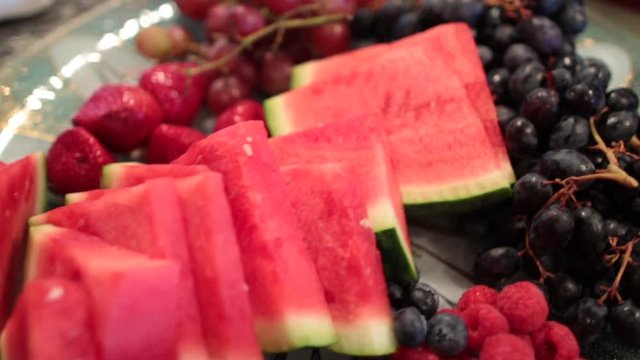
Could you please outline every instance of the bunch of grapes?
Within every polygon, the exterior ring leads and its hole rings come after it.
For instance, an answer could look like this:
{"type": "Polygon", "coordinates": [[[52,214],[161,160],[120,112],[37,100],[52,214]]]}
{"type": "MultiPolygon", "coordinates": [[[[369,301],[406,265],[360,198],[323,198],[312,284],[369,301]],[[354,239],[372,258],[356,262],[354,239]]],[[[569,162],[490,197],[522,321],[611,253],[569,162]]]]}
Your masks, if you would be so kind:
{"type": "Polygon", "coordinates": [[[207,103],[212,113],[219,114],[240,100],[251,98],[255,95],[273,95],[288,90],[292,65],[312,59],[335,54],[349,49],[351,45],[351,36],[348,20],[355,11],[358,4],[356,0],[275,0],[230,2],[215,0],[181,0],[176,2],[183,14],[200,21],[204,43],[195,43],[192,35],[179,25],[166,28],[155,26],[143,30],[136,39],[138,48],[142,54],[161,61],[178,58],[186,58],[202,65],[198,72],[207,74],[210,81],[207,103]]]}

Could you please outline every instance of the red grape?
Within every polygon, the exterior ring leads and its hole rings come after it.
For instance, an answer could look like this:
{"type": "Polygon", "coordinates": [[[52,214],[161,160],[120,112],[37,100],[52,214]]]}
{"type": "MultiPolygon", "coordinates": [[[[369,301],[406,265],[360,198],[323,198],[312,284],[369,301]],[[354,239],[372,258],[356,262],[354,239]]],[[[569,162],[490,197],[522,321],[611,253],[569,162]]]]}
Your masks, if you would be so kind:
{"type": "Polygon", "coordinates": [[[173,25],[168,28],[168,31],[171,37],[172,43],[172,52],[174,56],[180,56],[185,55],[188,49],[188,43],[192,41],[192,36],[183,26],[177,25],[173,25]]]}
{"type": "Polygon", "coordinates": [[[207,13],[207,9],[213,5],[218,3],[220,0],[176,0],[177,5],[183,14],[187,15],[189,17],[199,20],[203,20],[207,13]]]}
{"type": "Polygon", "coordinates": [[[241,100],[230,107],[218,116],[214,129],[214,132],[226,127],[245,121],[258,120],[265,120],[264,112],[261,104],[253,100],[241,100]]]}
{"type": "Polygon", "coordinates": [[[207,101],[210,111],[215,114],[218,114],[239,101],[250,97],[250,89],[238,76],[232,75],[224,75],[214,80],[210,86],[207,97],[207,101]]]}
{"type": "MultiPolygon", "coordinates": [[[[237,44],[230,41],[226,38],[222,37],[217,39],[207,48],[207,52],[209,61],[215,61],[220,59],[230,53],[236,48],[237,44]]],[[[227,64],[217,71],[213,71],[210,75],[216,78],[220,72],[231,72],[237,64],[238,57],[234,57],[236,58],[231,59],[227,64]]]]}
{"type": "Polygon", "coordinates": [[[136,47],[141,54],[150,58],[158,60],[162,60],[171,56],[173,52],[173,42],[169,31],[163,27],[157,26],[151,26],[141,30],[135,38],[136,47]]]}
{"type": "Polygon", "coordinates": [[[225,2],[212,6],[207,12],[205,23],[206,30],[209,37],[215,37],[216,34],[225,34],[235,38],[243,37],[256,31],[262,28],[266,25],[266,21],[263,15],[256,8],[242,4],[234,4],[225,2]]]}
{"type": "Polygon", "coordinates": [[[236,61],[231,71],[238,76],[251,90],[255,89],[257,82],[257,73],[256,66],[244,56],[239,56],[236,61]]]}
{"type": "Polygon", "coordinates": [[[357,4],[356,5],[356,0],[319,0],[320,5],[323,13],[332,14],[344,13],[347,14],[352,14],[355,12],[357,4]]]}
{"type": "Polygon", "coordinates": [[[288,90],[290,85],[291,71],[293,64],[292,59],[285,53],[281,51],[267,53],[261,68],[260,79],[262,90],[271,95],[280,93],[288,90]]]}
{"type": "Polygon", "coordinates": [[[279,15],[297,8],[303,4],[303,0],[264,0],[264,3],[270,11],[274,13],[279,15]]]}
{"type": "Polygon", "coordinates": [[[286,52],[292,59],[295,64],[307,61],[312,58],[312,50],[308,39],[309,33],[303,29],[295,29],[286,32],[284,41],[282,45],[282,50],[286,52]]]}
{"type": "Polygon", "coordinates": [[[351,37],[348,24],[344,22],[336,22],[317,26],[311,29],[311,40],[316,53],[321,56],[327,56],[339,53],[349,49],[351,37]]]}

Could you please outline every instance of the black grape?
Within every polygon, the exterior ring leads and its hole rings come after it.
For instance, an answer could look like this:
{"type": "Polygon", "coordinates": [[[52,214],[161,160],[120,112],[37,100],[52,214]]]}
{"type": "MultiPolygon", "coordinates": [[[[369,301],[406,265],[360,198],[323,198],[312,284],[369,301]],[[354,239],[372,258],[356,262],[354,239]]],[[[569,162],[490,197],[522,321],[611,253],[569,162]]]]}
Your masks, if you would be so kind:
{"type": "Polygon", "coordinates": [[[526,43],[542,54],[545,55],[557,54],[561,49],[563,45],[563,35],[561,30],[556,23],[547,17],[541,16],[533,16],[532,18],[520,22],[517,28],[520,35],[526,43]]]}
{"type": "Polygon", "coordinates": [[[579,149],[588,144],[590,136],[590,130],[588,121],[582,117],[576,116],[563,116],[560,120],[552,129],[549,139],[549,149],[553,150],[560,149],[579,149]]]}
{"type": "Polygon", "coordinates": [[[611,74],[606,64],[598,59],[589,58],[584,60],[584,64],[577,72],[576,76],[578,80],[592,87],[596,87],[602,90],[606,90],[611,78],[611,74]]]}
{"type": "Polygon", "coordinates": [[[478,48],[479,55],[483,64],[484,67],[486,68],[493,60],[494,55],[492,49],[487,46],[483,45],[479,45],[478,48]]]}
{"type": "Polygon", "coordinates": [[[563,248],[570,240],[573,234],[574,228],[574,223],[572,214],[570,210],[564,207],[554,205],[542,210],[536,214],[532,221],[530,232],[530,242],[535,252],[546,253],[553,253],[563,248]]]}
{"type": "Polygon", "coordinates": [[[508,24],[500,24],[495,30],[492,37],[491,42],[492,47],[498,50],[505,49],[517,39],[517,32],[515,26],[508,24]]]}
{"type": "Polygon", "coordinates": [[[599,133],[607,145],[615,141],[628,141],[633,136],[634,136],[638,128],[638,118],[636,114],[630,111],[616,111],[614,112],[609,112],[605,114],[597,121],[596,126],[599,133]]]}
{"type": "Polygon", "coordinates": [[[519,258],[518,252],[515,248],[509,247],[497,247],[488,250],[476,257],[474,264],[474,274],[479,282],[492,285],[497,284],[497,282],[514,274],[518,270],[519,258]]]}
{"type": "Polygon", "coordinates": [[[608,309],[606,305],[598,303],[596,299],[589,297],[585,297],[576,302],[565,314],[565,321],[567,325],[572,331],[581,344],[586,344],[596,339],[606,328],[608,315],[608,309]]]}
{"type": "Polygon", "coordinates": [[[524,99],[529,92],[537,88],[542,87],[545,81],[545,67],[538,62],[531,62],[520,65],[512,75],[509,81],[509,90],[512,100],[519,105],[524,99]]]}
{"type": "Polygon", "coordinates": [[[497,105],[496,108],[499,125],[503,132],[504,133],[509,122],[517,115],[515,111],[508,107],[504,105],[497,105]]]}
{"type": "Polygon", "coordinates": [[[610,323],[612,331],[616,338],[628,345],[634,347],[640,347],[640,309],[634,305],[631,301],[627,300],[622,304],[616,306],[611,310],[610,323]]]}
{"type": "Polygon", "coordinates": [[[478,21],[484,10],[484,5],[482,1],[478,0],[444,0],[442,11],[442,16],[445,22],[464,22],[473,27],[478,21]]]}
{"type": "Polygon", "coordinates": [[[574,222],[574,232],[571,247],[580,251],[585,254],[601,254],[609,242],[607,236],[605,229],[605,222],[602,216],[596,209],[589,207],[582,207],[575,210],[573,214],[574,222]]]}
{"type": "Polygon", "coordinates": [[[570,149],[561,149],[559,150],[552,150],[547,152],[542,156],[540,166],[541,174],[550,179],[563,179],[568,177],[588,175],[594,173],[595,167],[587,157],[576,150],[570,149]]]}
{"type": "Polygon", "coordinates": [[[534,49],[527,45],[522,43],[514,43],[509,46],[505,52],[503,58],[503,62],[508,70],[513,71],[517,69],[520,65],[531,62],[539,62],[539,58],[537,54],[534,49]]]}
{"type": "Polygon", "coordinates": [[[508,87],[510,75],[508,70],[505,68],[496,68],[489,71],[487,75],[489,87],[496,103],[501,103],[505,102],[508,97],[508,87]]]}
{"type": "Polygon", "coordinates": [[[552,15],[558,11],[562,6],[564,4],[564,0],[538,0],[535,7],[535,12],[538,14],[548,16],[552,15]]]}
{"type": "Polygon", "coordinates": [[[606,103],[610,111],[625,111],[623,110],[636,111],[638,108],[638,104],[639,102],[637,94],[632,90],[628,88],[618,88],[614,89],[607,93],[606,98],[606,103]]]}
{"type": "Polygon", "coordinates": [[[568,275],[559,272],[555,277],[546,282],[550,295],[550,304],[556,312],[563,313],[580,298],[582,293],[581,284],[573,278],[568,275]]]}
{"type": "Polygon", "coordinates": [[[351,27],[351,32],[355,37],[360,38],[366,38],[370,36],[376,18],[376,14],[374,10],[369,8],[364,7],[358,9],[355,13],[350,25],[351,27]]]}
{"type": "Polygon", "coordinates": [[[575,114],[585,117],[588,117],[597,113],[605,106],[605,92],[599,88],[590,86],[585,83],[580,82],[569,87],[565,92],[564,96],[568,106],[575,114]]]}
{"type": "Polygon", "coordinates": [[[559,96],[554,90],[546,88],[539,88],[531,91],[525,98],[521,106],[520,111],[521,114],[532,122],[538,131],[543,132],[551,128],[556,123],[559,110],[559,96]]]}
{"type": "Polygon", "coordinates": [[[534,125],[527,119],[519,116],[510,121],[506,128],[505,137],[505,143],[510,154],[514,156],[520,156],[533,153],[536,149],[538,145],[538,136],[534,125]]]}
{"type": "Polygon", "coordinates": [[[565,34],[572,36],[584,31],[587,25],[587,17],[585,7],[574,2],[570,2],[557,16],[556,19],[557,23],[565,34]]]}
{"type": "Polygon", "coordinates": [[[573,77],[570,71],[564,68],[557,68],[551,71],[551,76],[553,83],[553,88],[559,93],[564,93],[569,86],[573,84],[573,77]]]}
{"type": "Polygon", "coordinates": [[[553,187],[549,184],[544,183],[548,180],[538,173],[528,173],[519,179],[515,184],[513,190],[513,195],[514,207],[517,212],[522,214],[531,215],[538,211],[553,194],[553,187]]]}

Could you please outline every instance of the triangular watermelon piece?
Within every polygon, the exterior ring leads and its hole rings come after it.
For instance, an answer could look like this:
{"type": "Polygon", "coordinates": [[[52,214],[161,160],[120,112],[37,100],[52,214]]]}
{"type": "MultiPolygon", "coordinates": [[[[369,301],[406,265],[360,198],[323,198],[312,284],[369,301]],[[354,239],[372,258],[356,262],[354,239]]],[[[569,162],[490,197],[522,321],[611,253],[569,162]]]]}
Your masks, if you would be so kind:
{"type": "Polygon", "coordinates": [[[224,175],[225,189],[231,209],[242,257],[244,271],[249,289],[249,294],[255,318],[255,327],[262,349],[269,352],[282,352],[306,346],[326,346],[335,341],[335,332],[316,271],[303,240],[303,236],[278,167],[277,161],[267,142],[267,134],[263,122],[249,121],[231,126],[215,133],[195,144],[174,163],[185,165],[203,164],[224,175]]]}
{"type": "Polygon", "coordinates": [[[337,352],[357,356],[375,356],[391,354],[396,348],[392,317],[380,255],[376,247],[375,238],[368,221],[366,204],[361,184],[355,180],[357,173],[352,165],[338,164],[308,165],[283,166],[283,174],[293,199],[293,204],[299,217],[307,243],[320,277],[338,336],[338,341],[330,347],[337,352]]]}
{"type": "Polygon", "coordinates": [[[479,56],[471,28],[466,23],[446,23],[388,44],[381,44],[370,46],[318,60],[311,61],[295,66],[292,71],[292,87],[298,87],[327,80],[337,75],[355,71],[360,71],[366,67],[377,67],[384,66],[384,56],[390,52],[397,51],[405,53],[412,51],[421,52],[448,64],[462,82],[466,90],[467,96],[481,119],[486,132],[497,153],[501,158],[500,162],[503,166],[505,175],[512,183],[516,180],[509,161],[497,120],[497,115],[482,63],[479,56]]]}
{"type": "Polygon", "coordinates": [[[26,285],[18,300],[15,309],[5,327],[0,341],[2,349],[2,360],[57,360],[64,359],[87,360],[97,360],[97,350],[91,325],[91,302],[87,293],[79,284],[64,279],[51,278],[32,281],[26,285]]]}
{"type": "Polygon", "coordinates": [[[182,214],[180,210],[180,199],[172,179],[163,178],[149,181],[142,185],[129,188],[114,190],[108,195],[96,200],[76,203],[57,208],[41,215],[31,218],[30,223],[34,225],[49,224],[76,230],[96,236],[111,244],[142,253],[155,258],[170,259],[181,264],[181,316],[179,349],[181,359],[207,359],[208,355],[204,343],[199,307],[196,298],[191,266],[182,214]]]}
{"type": "Polygon", "coordinates": [[[149,179],[163,177],[178,178],[191,176],[210,170],[205,166],[185,166],[165,164],[150,164],[148,165],[140,163],[113,163],[104,166],[101,181],[101,188],[121,188],[140,184],[149,179]]]}
{"type": "MultiPolygon", "coordinates": [[[[180,178],[175,181],[180,198],[191,259],[196,291],[200,308],[205,339],[212,358],[223,360],[263,359],[256,337],[253,324],[253,316],[250,304],[231,212],[226,198],[222,176],[202,166],[162,165],[127,165],[117,169],[120,180],[113,183],[115,185],[135,185],[136,181],[141,183],[159,176],[174,175],[180,178]],[[204,168],[206,172],[199,171],[198,175],[183,177],[187,168],[199,169],[204,168]]],[[[68,201],[81,201],[108,196],[111,190],[96,190],[87,192],[67,195],[68,201]]]]}
{"type": "Polygon", "coordinates": [[[179,293],[174,290],[179,287],[180,275],[180,266],[173,261],[152,259],[144,255],[106,244],[98,238],[72,230],[46,225],[32,228],[29,241],[29,279],[61,277],[80,282],[89,294],[92,306],[92,321],[100,360],[176,360],[179,314],[178,309],[179,293]]]}
{"type": "Polygon", "coordinates": [[[328,126],[314,128],[281,137],[271,138],[269,142],[281,165],[289,165],[334,162],[345,162],[358,166],[353,181],[361,186],[367,203],[368,217],[372,227],[378,238],[378,246],[383,256],[387,277],[397,280],[415,280],[417,275],[412,253],[401,196],[389,156],[387,143],[383,132],[367,123],[366,119],[355,118],[332,123],[328,126]]]}
{"type": "Polygon", "coordinates": [[[26,234],[27,221],[29,217],[43,212],[46,201],[46,177],[43,153],[36,153],[9,164],[5,164],[0,170],[0,223],[4,225],[0,231],[0,289],[0,329],[4,326],[20,282],[24,248],[23,240],[26,234]]]}

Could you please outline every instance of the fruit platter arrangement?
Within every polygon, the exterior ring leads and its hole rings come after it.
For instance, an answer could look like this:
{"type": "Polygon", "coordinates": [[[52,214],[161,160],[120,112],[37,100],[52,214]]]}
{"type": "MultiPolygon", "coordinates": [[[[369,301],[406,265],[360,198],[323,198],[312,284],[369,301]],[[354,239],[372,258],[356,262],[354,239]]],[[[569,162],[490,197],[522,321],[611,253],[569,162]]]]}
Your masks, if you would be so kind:
{"type": "MultiPolygon", "coordinates": [[[[113,31],[94,38],[79,30],[73,39],[47,48],[56,72],[39,85],[17,82],[12,87],[0,84],[0,264],[0,349],[4,360],[143,360],[358,359],[429,360],[447,359],[520,360],[634,359],[640,356],[640,224],[640,136],[637,93],[633,89],[633,64],[625,51],[611,43],[604,47],[618,62],[591,56],[577,45],[588,24],[587,7],[582,0],[179,0],[151,6],[113,31]],[[461,283],[423,267],[425,252],[461,283]],[[71,89],[65,107],[49,107],[63,89],[71,89]],[[464,261],[436,250],[446,248],[448,254],[475,249],[464,261]],[[25,89],[33,89],[20,105],[10,99],[25,89]]],[[[127,16],[128,4],[111,6],[111,15],[127,16]]],[[[45,67],[38,58],[22,65],[26,71],[45,67]]],[[[73,29],[90,26],[81,18],[73,29]]]]}

